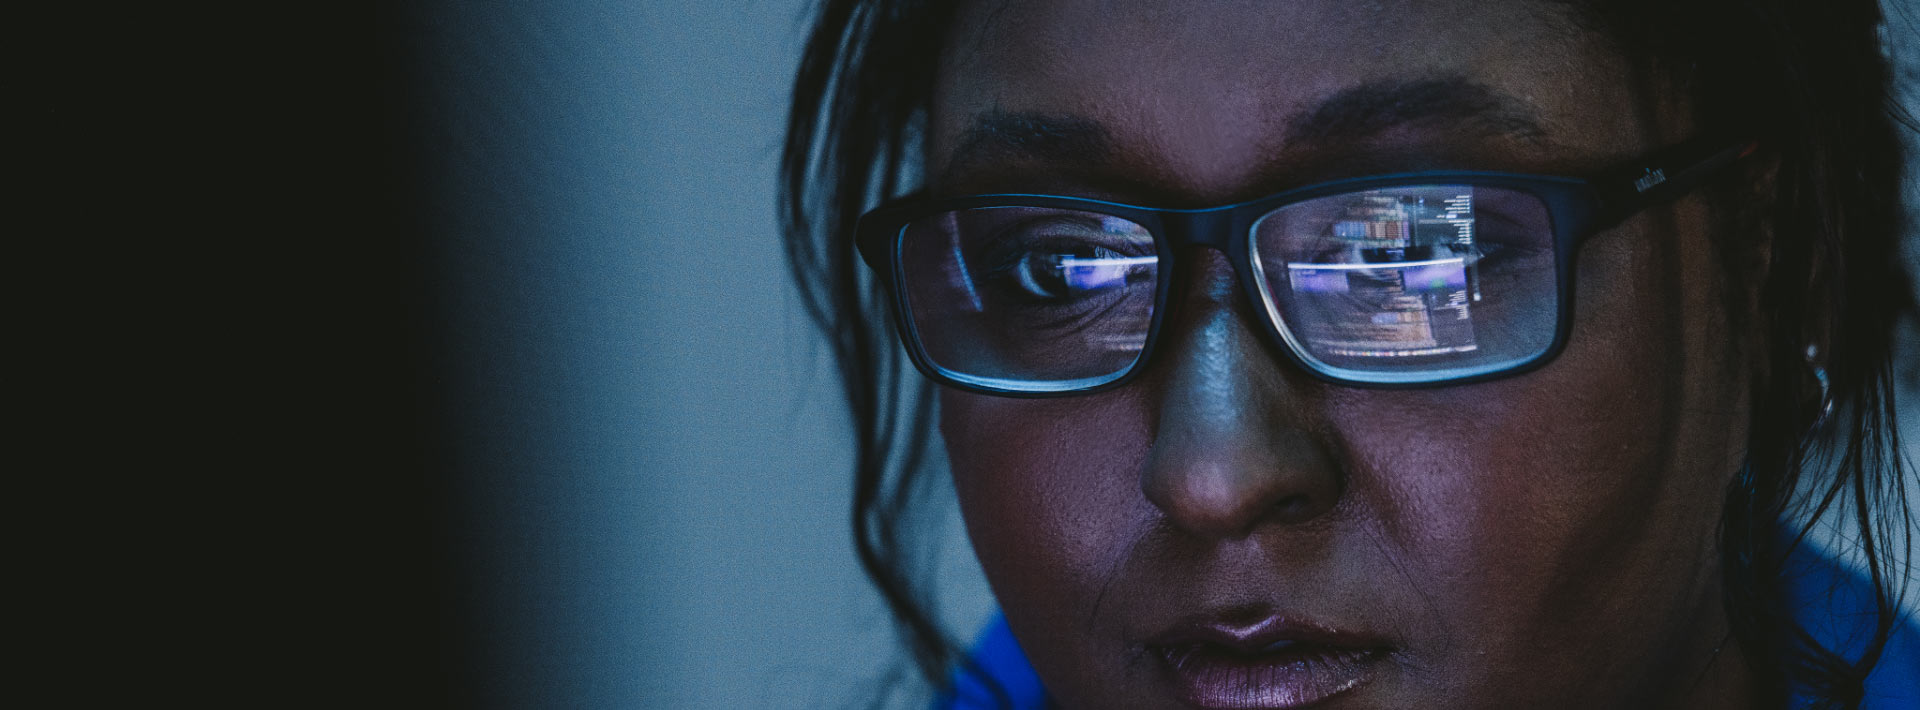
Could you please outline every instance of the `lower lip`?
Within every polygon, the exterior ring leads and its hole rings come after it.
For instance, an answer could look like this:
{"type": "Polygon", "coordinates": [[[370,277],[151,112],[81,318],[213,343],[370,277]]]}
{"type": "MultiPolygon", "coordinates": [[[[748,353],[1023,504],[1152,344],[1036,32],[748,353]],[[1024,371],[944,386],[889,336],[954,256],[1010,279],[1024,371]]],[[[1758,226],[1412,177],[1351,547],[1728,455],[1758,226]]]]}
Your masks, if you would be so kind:
{"type": "Polygon", "coordinates": [[[1300,652],[1285,652],[1270,654],[1237,654],[1216,646],[1191,646],[1159,649],[1162,661],[1187,703],[1200,708],[1224,710],[1276,710],[1305,707],[1362,686],[1372,678],[1383,651],[1322,648],[1300,652]]]}

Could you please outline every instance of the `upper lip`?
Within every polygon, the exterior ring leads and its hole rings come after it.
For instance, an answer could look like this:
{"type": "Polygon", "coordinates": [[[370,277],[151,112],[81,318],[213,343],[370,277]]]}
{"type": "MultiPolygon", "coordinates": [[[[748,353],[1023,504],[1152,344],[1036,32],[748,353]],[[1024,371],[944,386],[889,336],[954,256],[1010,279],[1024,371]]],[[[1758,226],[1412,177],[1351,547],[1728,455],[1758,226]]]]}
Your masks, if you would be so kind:
{"type": "Polygon", "coordinates": [[[1206,644],[1219,646],[1240,653],[1258,653],[1282,642],[1305,643],[1342,650],[1382,649],[1390,647],[1385,639],[1372,633],[1338,628],[1299,616],[1275,612],[1242,613],[1214,612],[1187,616],[1146,641],[1149,647],[1168,648],[1206,644]]]}

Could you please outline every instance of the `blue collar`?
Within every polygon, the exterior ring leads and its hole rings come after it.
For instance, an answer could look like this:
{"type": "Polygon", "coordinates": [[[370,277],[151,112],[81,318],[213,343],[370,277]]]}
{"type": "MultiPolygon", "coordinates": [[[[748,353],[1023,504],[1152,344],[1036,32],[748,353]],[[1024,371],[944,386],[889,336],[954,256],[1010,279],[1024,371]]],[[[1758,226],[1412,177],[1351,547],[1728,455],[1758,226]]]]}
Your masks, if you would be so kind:
{"type": "MultiPolygon", "coordinates": [[[[1873,588],[1862,573],[1813,550],[1809,541],[1789,559],[1786,572],[1789,582],[1788,604],[1794,616],[1823,646],[1840,651],[1846,658],[1859,659],[1874,633],[1876,617],[1873,588]]],[[[1892,710],[1920,708],[1920,630],[1916,628],[1911,614],[1903,614],[1892,630],[1880,660],[1868,678],[1860,710],[1892,710]]],[[[1796,693],[1794,706],[1805,705],[1808,698],[1796,693]]]]}

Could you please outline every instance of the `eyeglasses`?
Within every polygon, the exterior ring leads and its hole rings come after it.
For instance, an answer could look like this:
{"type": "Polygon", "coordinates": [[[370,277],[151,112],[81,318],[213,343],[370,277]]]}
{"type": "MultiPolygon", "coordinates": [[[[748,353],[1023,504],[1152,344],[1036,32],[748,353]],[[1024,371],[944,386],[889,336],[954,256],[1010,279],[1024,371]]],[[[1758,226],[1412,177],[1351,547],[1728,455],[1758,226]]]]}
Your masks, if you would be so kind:
{"type": "Polygon", "coordinates": [[[937,382],[972,391],[1019,396],[1044,396],[1098,391],[1122,385],[1145,369],[1163,330],[1183,262],[1197,245],[1217,250],[1229,259],[1265,330],[1293,363],[1322,381],[1356,387],[1417,387],[1478,381],[1538,368],[1561,351],[1570,333],[1575,257],[1583,240],[1650,206],[1676,198],[1756,147],[1697,139],[1585,179],[1475,171],[1437,171],[1373,176],[1307,186],[1243,203],[1208,209],[1154,209],[1083,198],[1019,194],[984,195],[935,200],[911,199],[874,209],[860,219],[856,240],[861,253],[892,293],[899,332],[915,366],[937,382]]]}

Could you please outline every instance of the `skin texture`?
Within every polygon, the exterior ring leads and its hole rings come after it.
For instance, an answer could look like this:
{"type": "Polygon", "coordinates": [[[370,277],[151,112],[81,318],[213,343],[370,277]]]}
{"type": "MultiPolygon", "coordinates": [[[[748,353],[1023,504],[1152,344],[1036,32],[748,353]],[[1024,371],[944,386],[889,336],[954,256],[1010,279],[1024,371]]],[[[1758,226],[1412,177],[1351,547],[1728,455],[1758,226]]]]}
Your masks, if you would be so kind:
{"type": "MultiPolygon", "coordinates": [[[[969,534],[1009,622],[1053,696],[1066,708],[1183,707],[1147,640],[1193,614],[1283,617],[1385,640],[1393,649],[1371,681],[1331,699],[1325,708],[1748,707],[1746,668],[1725,635],[1714,543],[1724,487],[1743,456],[1749,342],[1729,331],[1726,287],[1706,232],[1711,216],[1699,195],[1645,212],[1587,242],[1579,256],[1575,323],[1567,351],[1540,370],[1487,383],[1415,390],[1361,390],[1325,385],[1288,365],[1251,319],[1252,306],[1221,256],[1195,253],[1149,372],[1123,388],[1094,395],[1028,401],[943,390],[940,417],[969,534]]],[[[1576,175],[1690,137],[1683,111],[1601,42],[1533,4],[1501,2],[1334,2],[1132,2],[1059,1],[979,4],[964,11],[945,50],[926,153],[935,193],[1047,192],[1170,207],[1214,206],[1348,175],[1437,167],[1576,175]],[[1320,100],[1357,85],[1424,77],[1462,78],[1485,86],[1533,118],[1530,128],[1444,114],[1350,135],[1292,135],[1320,100]],[[1099,127],[1101,150],[1031,151],[980,142],[975,122],[998,112],[1066,117],[1099,127]]]]}

